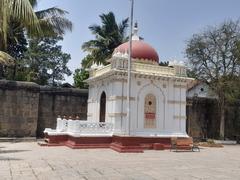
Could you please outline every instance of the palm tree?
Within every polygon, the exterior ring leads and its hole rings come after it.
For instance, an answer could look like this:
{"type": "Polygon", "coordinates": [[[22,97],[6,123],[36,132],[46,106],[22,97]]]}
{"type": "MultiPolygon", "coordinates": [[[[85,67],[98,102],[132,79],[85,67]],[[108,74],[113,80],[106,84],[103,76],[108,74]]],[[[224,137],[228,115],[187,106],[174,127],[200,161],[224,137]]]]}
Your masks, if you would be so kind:
{"type": "Polygon", "coordinates": [[[29,0],[0,0],[0,49],[1,51],[5,51],[7,47],[7,38],[9,26],[10,21],[13,19],[19,21],[25,27],[28,32],[29,35],[38,34],[42,33],[41,32],[41,31],[38,19],[32,8],[31,4],[30,4],[29,0]]]}
{"type": "Polygon", "coordinates": [[[126,30],[128,26],[128,18],[125,19],[120,22],[122,23],[117,24],[115,17],[116,16],[112,13],[114,12],[110,12],[106,14],[102,14],[99,16],[101,20],[102,24],[103,25],[93,25],[89,27],[89,28],[93,35],[95,35],[95,39],[84,43],[82,46],[82,50],[89,52],[92,57],[93,58],[88,58],[92,61],[88,63],[84,62],[87,64],[98,63],[106,64],[106,60],[111,57],[112,54],[115,48],[121,44],[127,41],[126,32],[126,30]]]}
{"type": "Polygon", "coordinates": [[[24,31],[27,30],[28,37],[53,36],[60,35],[60,36],[64,35],[67,30],[72,30],[72,24],[69,20],[64,17],[68,12],[58,8],[54,7],[39,11],[34,12],[33,8],[37,6],[37,0],[0,0],[0,55],[1,59],[0,64],[0,77],[4,75],[3,65],[14,65],[13,70],[14,68],[13,75],[15,78],[16,70],[16,61],[14,58],[18,59],[19,57],[14,56],[12,57],[6,54],[6,52],[12,55],[18,55],[19,52],[12,52],[13,49],[21,47],[24,47],[24,44],[19,44],[25,40],[24,31]],[[8,46],[8,42],[9,42],[11,46],[8,46]]]}
{"type": "MultiPolygon", "coordinates": [[[[29,34],[30,35],[37,34],[41,34],[41,31],[38,19],[34,12],[30,3],[29,0],[0,0],[0,54],[1,60],[0,64],[10,64],[14,62],[14,58],[5,53],[7,49],[7,40],[10,21],[14,19],[15,20],[19,21],[25,27],[29,34]]],[[[2,67],[0,67],[1,72],[2,71],[2,67]]]]}
{"type": "MultiPolygon", "coordinates": [[[[18,24],[17,30],[22,29],[27,30],[27,34],[31,37],[40,36],[50,36],[61,35],[65,34],[66,29],[72,31],[72,23],[63,16],[68,13],[68,12],[55,7],[49,8],[45,10],[34,12],[33,8],[37,6],[37,0],[0,0],[0,51],[1,57],[6,57],[6,54],[2,53],[7,51],[8,37],[8,32],[11,27],[12,20],[18,24]]],[[[17,40],[15,36],[14,30],[10,37],[17,40]]],[[[8,55],[8,59],[12,62],[15,58],[10,58],[8,55]]],[[[8,60],[4,63],[7,64],[8,60]]]]}
{"type": "MultiPolygon", "coordinates": [[[[64,35],[67,30],[72,30],[72,22],[68,20],[65,16],[68,12],[59,8],[55,7],[52,7],[50,8],[38,11],[35,12],[36,15],[39,21],[40,27],[44,36],[54,36],[58,35],[60,36],[64,35]]],[[[29,1],[34,9],[37,6],[38,0],[29,0],[29,1]]]]}

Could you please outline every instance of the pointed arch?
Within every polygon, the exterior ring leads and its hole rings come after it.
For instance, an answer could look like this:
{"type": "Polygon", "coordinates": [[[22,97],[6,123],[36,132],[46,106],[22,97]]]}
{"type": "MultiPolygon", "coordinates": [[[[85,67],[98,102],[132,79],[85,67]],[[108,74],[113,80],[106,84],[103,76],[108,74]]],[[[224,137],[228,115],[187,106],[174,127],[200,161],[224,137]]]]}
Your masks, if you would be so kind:
{"type": "Polygon", "coordinates": [[[106,116],[106,93],[103,91],[100,98],[100,109],[99,118],[99,122],[105,122],[106,116]]]}

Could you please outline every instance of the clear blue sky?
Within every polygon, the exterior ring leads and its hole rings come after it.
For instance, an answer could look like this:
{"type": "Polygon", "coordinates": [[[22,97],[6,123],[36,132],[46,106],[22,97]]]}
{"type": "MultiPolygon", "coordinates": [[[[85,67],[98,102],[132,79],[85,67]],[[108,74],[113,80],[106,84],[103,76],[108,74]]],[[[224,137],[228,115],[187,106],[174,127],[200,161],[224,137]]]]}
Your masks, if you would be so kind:
{"type": "MultiPolygon", "coordinates": [[[[173,59],[184,60],[184,50],[186,46],[186,41],[195,33],[201,32],[205,27],[217,25],[222,22],[229,19],[237,20],[240,16],[240,0],[135,0],[134,13],[134,21],[137,21],[139,25],[139,35],[143,37],[145,41],[153,46],[157,51],[161,61],[165,61],[173,59]]],[[[69,12],[68,18],[72,21],[74,26],[72,33],[67,33],[62,44],[64,51],[71,54],[72,59],[70,61],[68,65],[73,72],[75,69],[80,67],[81,60],[86,54],[81,49],[82,43],[94,38],[88,29],[88,26],[94,24],[100,24],[99,14],[110,12],[108,11],[113,11],[119,21],[129,16],[130,12],[130,0],[39,0],[38,9],[43,9],[55,6],[63,9],[69,12]]],[[[74,78],[68,76],[65,81],[72,83],[74,78]]]]}

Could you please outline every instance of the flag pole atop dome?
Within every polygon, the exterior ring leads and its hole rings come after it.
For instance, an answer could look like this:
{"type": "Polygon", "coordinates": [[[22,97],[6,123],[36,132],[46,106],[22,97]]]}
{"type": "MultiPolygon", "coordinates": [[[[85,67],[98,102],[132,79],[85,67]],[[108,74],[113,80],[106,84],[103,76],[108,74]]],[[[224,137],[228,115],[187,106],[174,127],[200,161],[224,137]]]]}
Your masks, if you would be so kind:
{"type": "Polygon", "coordinates": [[[131,92],[131,62],[132,56],[131,58],[132,54],[132,40],[133,24],[133,12],[134,0],[131,0],[131,6],[130,21],[130,25],[129,42],[129,51],[128,55],[129,53],[128,64],[128,72],[127,89],[127,121],[126,125],[127,129],[127,135],[130,135],[130,131],[131,127],[130,128],[131,122],[131,114],[130,116],[131,112],[131,104],[130,100],[131,92]]]}

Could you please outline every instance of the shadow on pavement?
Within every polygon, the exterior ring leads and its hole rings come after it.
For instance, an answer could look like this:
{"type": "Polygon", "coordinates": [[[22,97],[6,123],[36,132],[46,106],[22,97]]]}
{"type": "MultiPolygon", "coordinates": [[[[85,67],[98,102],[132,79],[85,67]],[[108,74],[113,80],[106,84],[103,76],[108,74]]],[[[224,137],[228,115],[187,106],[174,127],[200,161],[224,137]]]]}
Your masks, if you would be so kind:
{"type": "Polygon", "coordinates": [[[0,154],[14,153],[22,152],[31,151],[29,150],[0,150],[0,154]]]}
{"type": "Polygon", "coordinates": [[[16,161],[23,160],[18,158],[5,157],[0,157],[0,161],[16,161]]]}

